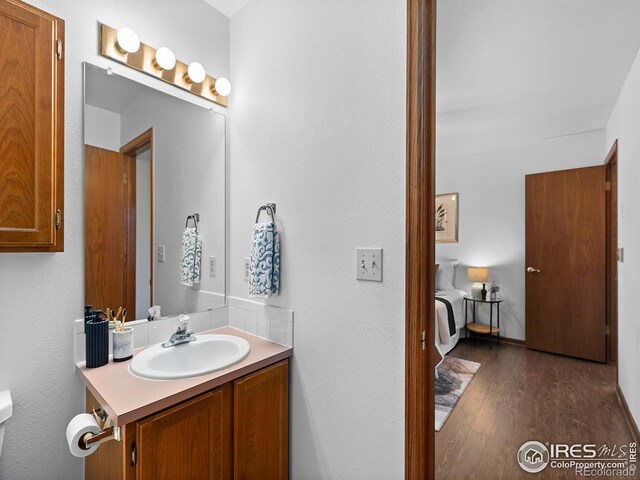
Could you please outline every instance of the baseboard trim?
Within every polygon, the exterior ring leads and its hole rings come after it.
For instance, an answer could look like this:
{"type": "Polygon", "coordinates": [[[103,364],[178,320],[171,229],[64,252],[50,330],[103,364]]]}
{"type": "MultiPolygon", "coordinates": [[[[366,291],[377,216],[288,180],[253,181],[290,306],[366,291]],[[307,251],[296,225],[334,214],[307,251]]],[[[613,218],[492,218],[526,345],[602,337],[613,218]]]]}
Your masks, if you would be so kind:
{"type": "MultiPolygon", "coordinates": [[[[516,346],[525,347],[525,342],[524,340],[509,338],[511,337],[505,337],[501,335],[500,338],[500,343],[505,343],[516,346]]],[[[489,338],[488,334],[478,333],[474,333],[473,335],[468,337],[469,338],[477,337],[483,339],[488,340],[489,338]]],[[[494,334],[491,338],[491,341],[494,342],[496,341],[496,337],[494,334]]]]}
{"type": "Polygon", "coordinates": [[[636,444],[640,444],[640,432],[636,423],[629,409],[628,405],[621,389],[619,385],[616,385],[616,389],[619,402],[623,412],[623,414],[636,444]]]}
{"type": "Polygon", "coordinates": [[[525,347],[525,340],[515,339],[509,337],[505,337],[501,336],[500,338],[501,344],[502,342],[518,346],[525,347]]]}

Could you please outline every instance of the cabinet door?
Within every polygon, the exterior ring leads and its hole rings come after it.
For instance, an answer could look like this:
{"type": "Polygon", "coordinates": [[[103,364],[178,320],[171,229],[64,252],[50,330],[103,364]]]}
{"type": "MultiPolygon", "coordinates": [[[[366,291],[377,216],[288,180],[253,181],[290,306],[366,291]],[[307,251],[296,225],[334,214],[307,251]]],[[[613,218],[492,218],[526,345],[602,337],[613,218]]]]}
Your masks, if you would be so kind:
{"type": "Polygon", "coordinates": [[[234,473],[236,479],[247,480],[283,480],[288,478],[288,359],[236,381],[234,387],[234,473]]]}
{"type": "Polygon", "coordinates": [[[18,0],[0,0],[0,252],[25,251],[63,251],[62,215],[63,173],[64,61],[62,55],[62,43],[64,39],[64,21],[18,0]]]}
{"type": "Polygon", "coordinates": [[[232,394],[231,385],[226,385],[212,392],[203,395],[141,421],[137,425],[137,480],[194,480],[227,479],[231,477],[231,420],[232,394]]]}

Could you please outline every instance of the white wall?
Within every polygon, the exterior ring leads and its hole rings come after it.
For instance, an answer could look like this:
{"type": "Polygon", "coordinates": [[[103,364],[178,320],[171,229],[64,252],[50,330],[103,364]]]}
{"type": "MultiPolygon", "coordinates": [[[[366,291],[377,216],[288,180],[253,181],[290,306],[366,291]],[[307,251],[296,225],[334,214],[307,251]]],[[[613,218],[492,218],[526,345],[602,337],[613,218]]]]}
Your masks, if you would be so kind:
{"type": "MultiPolygon", "coordinates": [[[[98,56],[98,22],[104,22],[115,27],[128,26],[134,28],[144,42],[157,46],[165,44],[173,48],[178,58],[188,61],[198,59],[213,75],[228,75],[229,60],[228,43],[228,19],[200,0],[173,2],[113,0],[108,2],[93,0],[30,0],[33,4],[66,19],[65,155],[65,252],[52,254],[0,254],[0,350],[0,390],[10,389],[14,400],[14,415],[7,423],[0,465],[0,478],[4,480],[74,480],[82,477],[82,461],[71,456],[63,438],[68,419],[83,409],[83,391],[73,363],[73,320],[82,316],[84,291],[83,276],[83,202],[82,61],[87,60],[166,90],[177,90],[162,82],[98,56]]],[[[194,96],[184,93],[186,99],[194,96]]]]}
{"type": "MultiPolygon", "coordinates": [[[[438,257],[459,259],[460,263],[456,270],[454,286],[469,291],[471,286],[466,277],[466,266],[485,266],[490,268],[490,281],[495,279],[501,286],[501,294],[507,300],[501,307],[501,331],[508,338],[525,339],[525,175],[535,173],[602,164],[606,155],[605,130],[595,132],[494,151],[456,157],[438,157],[436,170],[437,182],[437,193],[459,192],[459,244],[437,244],[436,253],[438,257]]],[[[489,308],[478,307],[478,318],[488,323],[489,308]]]]}
{"type": "Polygon", "coordinates": [[[84,114],[84,122],[86,126],[84,140],[85,144],[113,151],[119,151],[121,145],[120,142],[120,114],[86,104],[84,114]]]}
{"type": "Polygon", "coordinates": [[[231,105],[230,222],[230,295],[247,298],[241,259],[249,254],[249,236],[259,205],[276,201],[282,245],[282,294],[271,303],[295,310],[294,353],[291,374],[291,477],[298,479],[402,479],[404,458],[404,280],[406,2],[399,0],[379,0],[374,2],[299,0],[253,0],[231,19],[231,46],[233,97],[231,105]],[[355,248],[359,246],[384,247],[384,283],[356,282],[355,248]]]}
{"type": "Polygon", "coordinates": [[[611,145],[618,138],[618,195],[619,209],[618,224],[619,246],[624,248],[624,263],[618,263],[619,314],[618,321],[618,381],[637,425],[640,425],[640,383],[638,379],[638,367],[640,363],[640,321],[638,316],[636,299],[640,290],[640,216],[637,211],[640,200],[640,193],[637,183],[640,176],[640,53],[634,63],[615,107],[607,129],[607,142],[611,145]]]}
{"type": "Polygon", "coordinates": [[[161,305],[163,315],[192,312],[224,306],[225,281],[225,117],[221,115],[152,90],[147,90],[122,112],[122,144],[126,143],[150,128],[154,128],[154,246],[165,245],[165,262],[159,262],[154,254],[154,303],[161,305]],[[179,282],[179,266],[181,259],[181,242],[187,216],[196,212],[200,214],[200,233],[202,240],[202,267],[200,284],[191,288],[182,286],[179,282]],[[209,256],[215,256],[217,264],[216,277],[209,277],[209,256]]]}

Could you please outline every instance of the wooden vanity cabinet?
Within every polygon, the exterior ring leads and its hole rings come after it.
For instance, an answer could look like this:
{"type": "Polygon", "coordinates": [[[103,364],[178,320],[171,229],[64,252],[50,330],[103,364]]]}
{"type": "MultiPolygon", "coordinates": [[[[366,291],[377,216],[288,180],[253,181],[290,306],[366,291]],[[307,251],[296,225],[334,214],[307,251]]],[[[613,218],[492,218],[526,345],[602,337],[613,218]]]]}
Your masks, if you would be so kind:
{"type": "Polygon", "coordinates": [[[19,0],[0,0],[0,123],[0,252],[63,252],[63,208],[64,68],[64,21],[19,0]]]}
{"type": "Polygon", "coordinates": [[[231,404],[232,400],[231,385],[226,385],[222,387],[138,422],[136,427],[137,447],[137,480],[180,479],[200,480],[231,478],[231,444],[232,438],[231,423],[232,417],[231,404]]]}
{"type": "MultiPolygon", "coordinates": [[[[105,442],[91,455],[85,458],[85,480],[230,480],[284,480],[288,478],[288,378],[289,360],[284,360],[150,416],[122,427],[122,440],[105,442]]],[[[87,390],[87,412],[100,406],[87,390]]]]}
{"type": "Polygon", "coordinates": [[[234,478],[241,480],[247,479],[282,480],[288,478],[288,362],[281,362],[247,376],[234,383],[234,478]]]}

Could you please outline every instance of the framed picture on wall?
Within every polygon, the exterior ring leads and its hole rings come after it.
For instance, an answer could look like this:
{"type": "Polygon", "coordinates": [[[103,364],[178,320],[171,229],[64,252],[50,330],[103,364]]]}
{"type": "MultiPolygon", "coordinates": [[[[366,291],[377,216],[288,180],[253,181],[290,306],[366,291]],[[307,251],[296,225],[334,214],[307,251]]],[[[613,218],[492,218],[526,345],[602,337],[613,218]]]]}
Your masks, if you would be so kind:
{"type": "Polygon", "coordinates": [[[458,243],[458,227],[459,197],[459,193],[449,193],[436,195],[435,227],[436,243],[458,243]]]}

